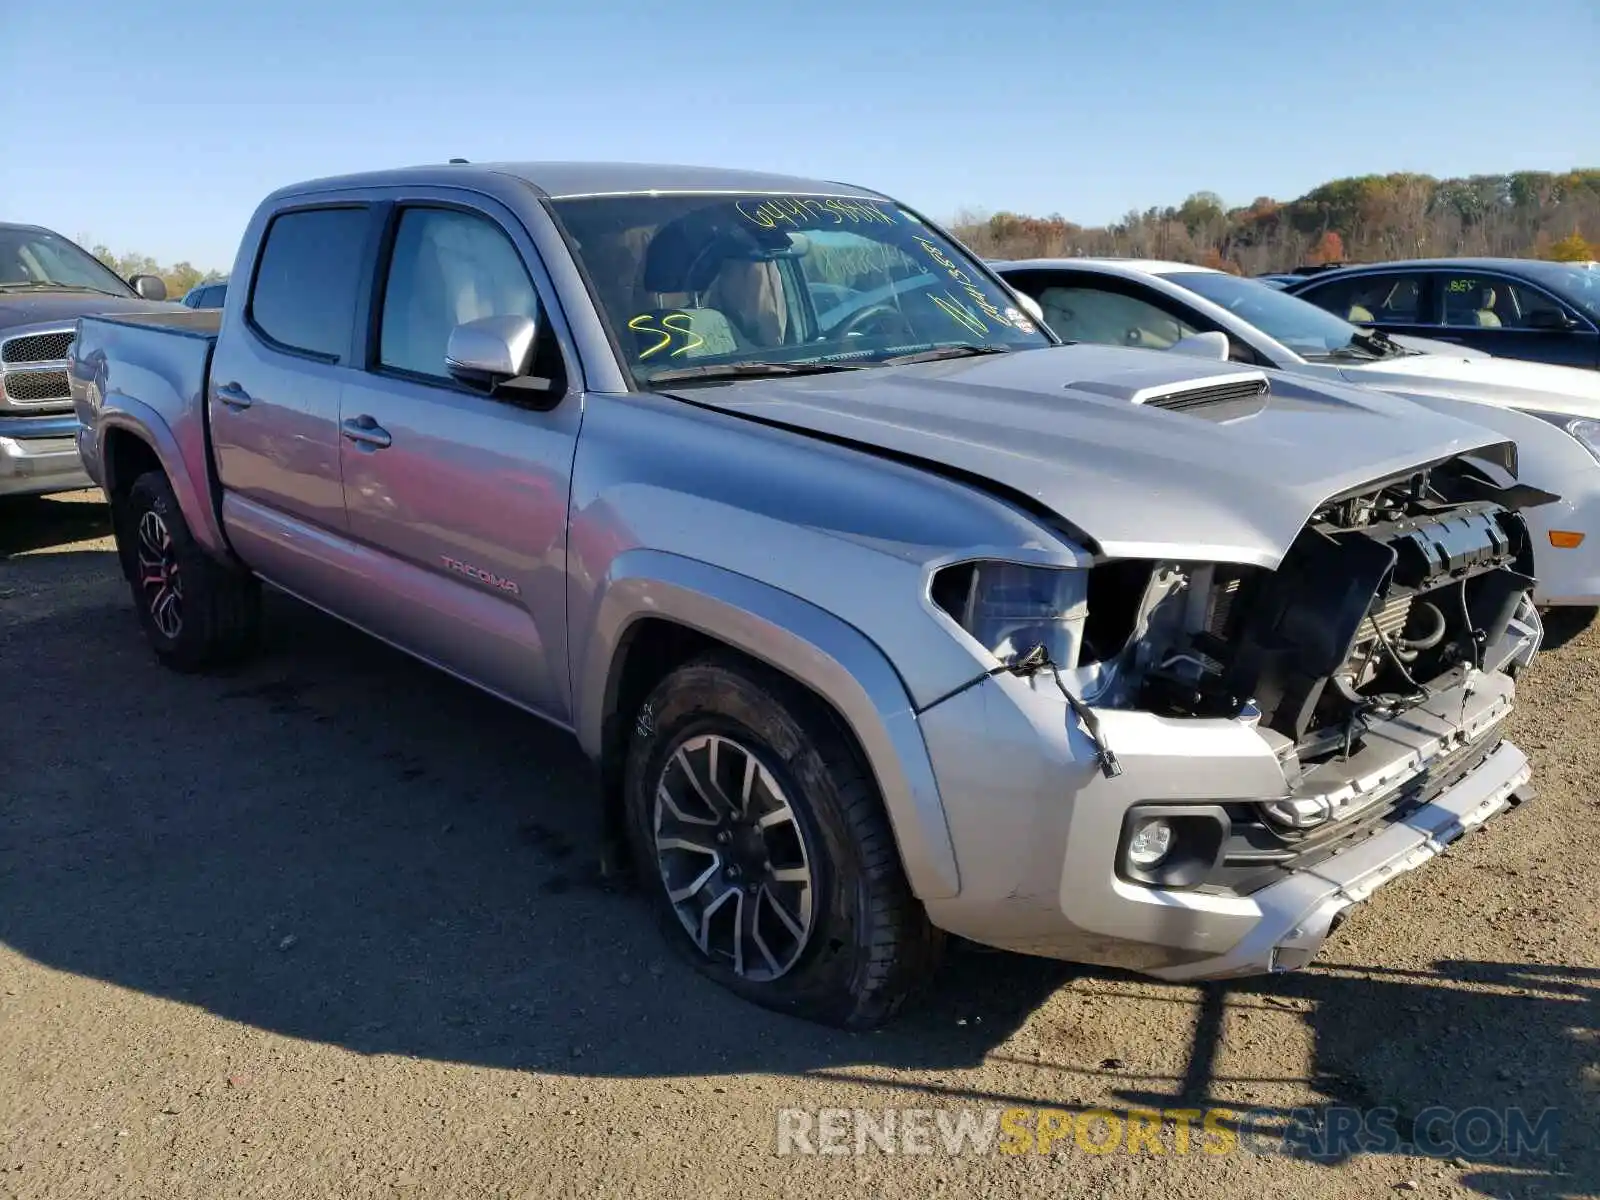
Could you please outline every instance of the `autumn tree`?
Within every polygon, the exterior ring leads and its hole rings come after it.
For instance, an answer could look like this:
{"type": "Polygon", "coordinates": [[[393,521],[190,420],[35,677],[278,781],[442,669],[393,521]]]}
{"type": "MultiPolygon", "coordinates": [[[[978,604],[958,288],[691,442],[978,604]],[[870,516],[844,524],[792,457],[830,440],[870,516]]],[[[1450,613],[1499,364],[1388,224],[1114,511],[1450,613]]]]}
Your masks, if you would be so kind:
{"type": "Polygon", "coordinates": [[[1324,232],[1306,255],[1306,262],[1311,265],[1319,265],[1331,263],[1339,263],[1345,261],[1345,254],[1343,242],[1338,232],[1331,229],[1324,232]]]}
{"type": "Polygon", "coordinates": [[[1543,256],[1551,260],[1566,262],[1583,262],[1592,261],[1597,258],[1597,250],[1575,229],[1571,234],[1550,244],[1547,253],[1543,256]]]}
{"type": "Polygon", "coordinates": [[[218,282],[226,277],[216,269],[203,271],[184,260],[171,267],[164,267],[153,258],[141,253],[116,254],[102,243],[92,243],[90,238],[81,235],[77,240],[79,244],[89,246],[89,253],[125,281],[139,274],[154,275],[163,279],[169,298],[178,299],[194,287],[202,283],[218,282]]]}
{"type": "Polygon", "coordinates": [[[1583,240],[1576,229],[1600,229],[1600,169],[1583,168],[1560,173],[1528,171],[1447,179],[1406,172],[1331,180],[1290,201],[1259,197],[1246,207],[1229,209],[1215,192],[1195,191],[1179,204],[1135,209],[1103,227],[1079,226],[1059,216],[1038,218],[1016,213],[957,215],[954,231],[978,252],[999,257],[1098,255],[1159,258],[1191,262],[1215,260],[1250,274],[1327,261],[1381,261],[1399,258],[1461,255],[1552,256],[1556,248],[1580,261],[1600,256],[1600,247],[1583,240]]]}

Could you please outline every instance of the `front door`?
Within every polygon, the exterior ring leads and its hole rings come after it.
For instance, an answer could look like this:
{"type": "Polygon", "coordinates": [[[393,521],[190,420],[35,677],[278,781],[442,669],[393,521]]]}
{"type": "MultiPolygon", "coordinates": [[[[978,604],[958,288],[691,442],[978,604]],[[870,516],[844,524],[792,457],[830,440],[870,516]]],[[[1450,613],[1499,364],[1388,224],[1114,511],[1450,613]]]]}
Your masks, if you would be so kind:
{"type": "Polygon", "coordinates": [[[542,324],[540,372],[560,375],[563,369],[535,278],[544,280],[532,243],[510,214],[481,199],[475,207],[421,201],[397,205],[390,214],[389,251],[378,267],[381,290],[365,371],[354,376],[342,392],[340,434],[344,499],[352,542],[371,553],[366,576],[349,599],[350,616],[371,630],[476,683],[562,723],[570,723],[565,630],[566,524],[571,470],[581,413],[581,395],[574,391],[543,412],[454,381],[445,368],[445,346],[456,325],[488,315],[524,314],[542,324]]]}
{"type": "Polygon", "coordinates": [[[1595,346],[1589,323],[1551,295],[1526,282],[1497,274],[1467,271],[1439,275],[1447,337],[1496,356],[1561,365],[1589,367],[1595,364],[1595,346]]]}

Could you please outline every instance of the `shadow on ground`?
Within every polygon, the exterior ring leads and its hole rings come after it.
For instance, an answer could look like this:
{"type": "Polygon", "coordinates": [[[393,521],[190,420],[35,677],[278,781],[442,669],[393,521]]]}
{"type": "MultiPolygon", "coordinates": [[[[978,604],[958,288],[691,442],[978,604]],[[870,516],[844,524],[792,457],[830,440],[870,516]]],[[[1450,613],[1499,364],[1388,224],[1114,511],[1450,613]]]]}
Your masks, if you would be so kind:
{"type": "Polygon", "coordinates": [[[1566,606],[1545,611],[1542,617],[1545,632],[1541,648],[1546,651],[1557,649],[1566,645],[1590,628],[1600,611],[1591,606],[1566,606]]]}
{"type": "Polygon", "coordinates": [[[88,503],[52,497],[0,497],[0,560],[8,556],[110,535],[110,508],[102,503],[88,503]]]}
{"type": "MultiPolygon", "coordinates": [[[[1053,963],[1001,955],[955,955],[924,1002],[886,1030],[852,1037],[761,1012],[710,986],[669,956],[635,893],[611,890],[594,869],[598,839],[588,769],[568,737],[286,599],[270,602],[267,654],[230,678],[180,677],[157,668],[144,647],[109,553],[25,556],[0,565],[0,584],[71,596],[52,611],[0,609],[0,659],[9,677],[27,679],[30,710],[50,719],[0,723],[0,940],[46,965],[205,1008],[230,1020],[367,1054],[389,1053],[531,1071],[629,1077],[758,1071],[855,1078],[863,1065],[935,1071],[980,1065],[1062,985],[1121,981],[1053,963]]],[[[1061,1096],[1084,1096],[1087,1075],[1129,1104],[1200,1106],[1211,1096],[1229,1008],[1275,1001],[1303,1007],[1316,1045],[1313,1087],[1332,1104],[1397,1105],[1402,1133],[1426,1104],[1560,1110],[1565,1177],[1494,1148],[1473,1169],[1476,1186],[1502,1194],[1582,1194],[1600,1189],[1592,1123],[1599,984],[1593,973],[1492,963],[1442,963],[1430,974],[1325,971],[1178,993],[1199,1010],[1187,1072],[1176,1078],[1144,1077],[1103,1065],[1037,1060],[1043,1091],[1021,1097],[907,1082],[944,1101],[1040,1102],[1058,1079],[1061,1096]]],[[[1291,1114],[1276,1110],[1248,1118],[1269,1123],[1291,1114]]]]}

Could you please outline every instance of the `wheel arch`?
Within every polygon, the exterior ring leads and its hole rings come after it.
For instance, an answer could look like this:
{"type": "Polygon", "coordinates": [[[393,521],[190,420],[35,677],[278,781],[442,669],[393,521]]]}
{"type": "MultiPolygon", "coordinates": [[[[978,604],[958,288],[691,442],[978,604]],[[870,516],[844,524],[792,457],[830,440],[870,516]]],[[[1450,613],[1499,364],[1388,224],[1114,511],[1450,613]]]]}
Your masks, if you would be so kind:
{"type": "Polygon", "coordinates": [[[709,649],[730,650],[778,672],[810,692],[854,742],[882,797],[912,892],[922,899],[948,898],[960,891],[957,863],[930,758],[906,688],[883,652],[859,630],[805,600],[750,578],[699,561],[655,551],[635,550],[618,556],[596,598],[583,649],[575,660],[573,685],[577,735],[586,753],[598,764],[608,806],[620,796],[620,761],[629,723],[645,695],[670,670],[709,649]]]}
{"type": "Polygon", "coordinates": [[[143,414],[127,411],[138,403],[120,396],[118,409],[102,416],[98,433],[101,479],[106,496],[115,504],[144,470],[159,469],[168,479],[185,521],[197,543],[211,555],[228,561],[232,558],[218,520],[206,478],[196,479],[190,469],[175,435],[153,411],[143,414]]]}

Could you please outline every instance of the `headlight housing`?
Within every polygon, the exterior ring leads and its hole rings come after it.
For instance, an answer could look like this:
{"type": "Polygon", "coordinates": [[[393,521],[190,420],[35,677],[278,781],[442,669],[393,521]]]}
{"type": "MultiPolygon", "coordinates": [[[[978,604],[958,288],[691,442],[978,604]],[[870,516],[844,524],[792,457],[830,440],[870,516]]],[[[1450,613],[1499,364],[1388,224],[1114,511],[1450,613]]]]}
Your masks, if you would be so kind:
{"type": "Polygon", "coordinates": [[[932,600],[1002,663],[1024,653],[1042,643],[1054,663],[1066,670],[1076,665],[1087,615],[1087,573],[1081,570],[984,559],[951,565],[936,572],[932,584],[932,600]]]}
{"type": "Polygon", "coordinates": [[[1596,460],[1600,462],[1600,419],[1528,409],[1518,409],[1528,415],[1536,417],[1558,427],[1581,444],[1596,460]]]}

